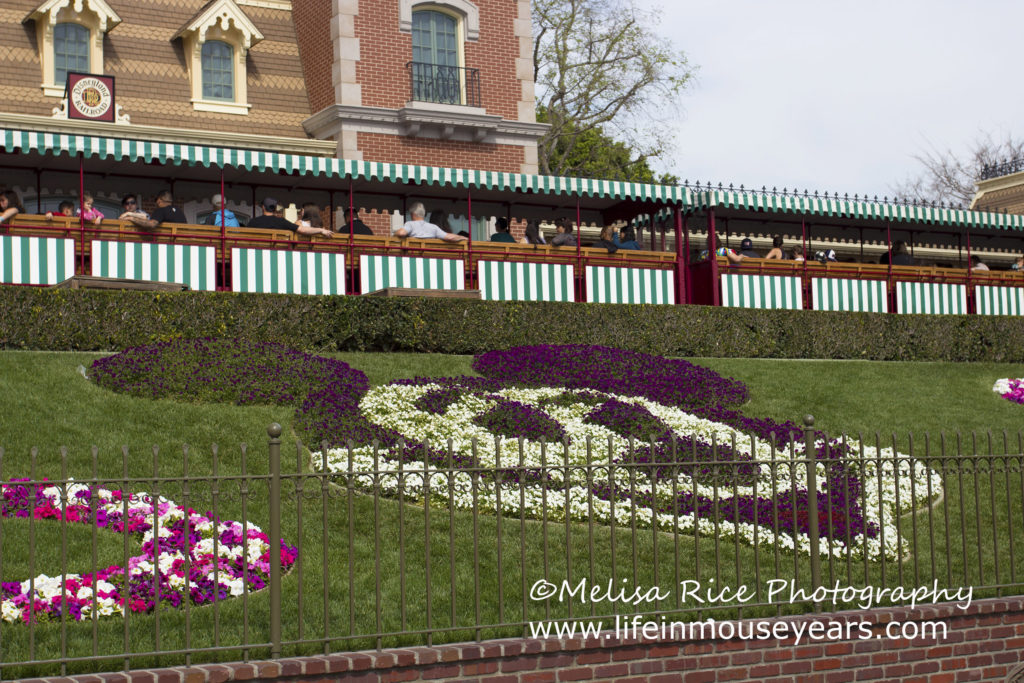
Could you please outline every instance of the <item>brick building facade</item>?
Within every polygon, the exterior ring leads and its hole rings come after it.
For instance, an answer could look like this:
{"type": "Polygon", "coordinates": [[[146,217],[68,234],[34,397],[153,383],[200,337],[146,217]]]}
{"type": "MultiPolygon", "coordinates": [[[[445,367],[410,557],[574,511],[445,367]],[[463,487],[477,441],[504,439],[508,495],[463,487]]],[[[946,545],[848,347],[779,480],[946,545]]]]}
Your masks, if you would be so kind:
{"type": "Polygon", "coordinates": [[[529,0],[177,0],[7,0],[0,9],[0,59],[5,65],[6,95],[0,113],[8,125],[28,123],[57,130],[67,122],[52,120],[63,99],[65,73],[72,71],[107,74],[116,78],[116,100],[122,117],[120,124],[93,124],[89,132],[126,137],[190,141],[376,161],[520,172],[537,171],[536,139],[545,128],[535,122],[529,0]]]}

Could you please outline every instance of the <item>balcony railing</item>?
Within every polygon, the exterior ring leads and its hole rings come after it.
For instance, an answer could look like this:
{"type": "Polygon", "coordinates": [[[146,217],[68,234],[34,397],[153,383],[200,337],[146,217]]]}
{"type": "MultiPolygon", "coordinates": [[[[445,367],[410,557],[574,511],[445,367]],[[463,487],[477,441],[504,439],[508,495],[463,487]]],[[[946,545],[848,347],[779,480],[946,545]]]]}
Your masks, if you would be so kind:
{"type": "Polygon", "coordinates": [[[479,69],[467,68],[416,62],[408,62],[406,66],[410,76],[411,100],[476,107],[481,106],[480,83],[479,69]]]}
{"type": "Polygon", "coordinates": [[[1019,157],[991,164],[985,164],[982,168],[980,180],[985,180],[1014,174],[1019,172],[1024,171],[1024,158],[1019,157]]]}

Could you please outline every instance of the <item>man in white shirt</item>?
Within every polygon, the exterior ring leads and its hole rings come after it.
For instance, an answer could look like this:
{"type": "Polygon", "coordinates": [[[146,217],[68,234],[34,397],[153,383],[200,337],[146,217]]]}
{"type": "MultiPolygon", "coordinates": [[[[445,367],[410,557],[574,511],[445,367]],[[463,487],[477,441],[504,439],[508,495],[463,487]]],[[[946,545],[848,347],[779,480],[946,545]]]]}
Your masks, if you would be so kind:
{"type": "Polygon", "coordinates": [[[441,239],[446,241],[455,242],[464,241],[468,238],[452,233],[448,233],[437,226],[424,220],[426,214],[424,204],[417,202],[411,206],[410,211],[413,220],[406,222],[403,227],[393,230],[393,235],[399,237],[408,237],[422,239],[441,239]]]}

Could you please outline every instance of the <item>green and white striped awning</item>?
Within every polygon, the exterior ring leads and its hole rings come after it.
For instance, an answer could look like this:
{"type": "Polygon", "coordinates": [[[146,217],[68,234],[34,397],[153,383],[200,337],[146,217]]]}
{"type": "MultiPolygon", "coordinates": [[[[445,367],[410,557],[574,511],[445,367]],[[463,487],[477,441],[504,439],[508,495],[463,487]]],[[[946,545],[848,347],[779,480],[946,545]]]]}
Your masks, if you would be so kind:
{"type": "Polygon", "coordinates": [[[780,195],[746,191],[722,190],[705,190],[692,193],[693,207],[701,209],[722,207],[726,208],[758,210],[776,213],[788,213],[859,219],[890,220],[899,222],[1020,231],[1024,229],[1024,215],[1017,215],[949,208],[929,207],[867,201],[845,198],[818,196],[780,195]]]}
{"type": "Polygon", "coordinates": [[[121,160],[242,168],[249,170],[293,173],[343,179],[377,179],[381,181],[541,193],[642,200],[689,205],[690,194],[689,188],[594,179],[546,176],[363,161],[212,146],[185,144],[0,128],[0,144],[5,152],[36,152],[44,154],[82,154],[86,157],[121,160]]]}

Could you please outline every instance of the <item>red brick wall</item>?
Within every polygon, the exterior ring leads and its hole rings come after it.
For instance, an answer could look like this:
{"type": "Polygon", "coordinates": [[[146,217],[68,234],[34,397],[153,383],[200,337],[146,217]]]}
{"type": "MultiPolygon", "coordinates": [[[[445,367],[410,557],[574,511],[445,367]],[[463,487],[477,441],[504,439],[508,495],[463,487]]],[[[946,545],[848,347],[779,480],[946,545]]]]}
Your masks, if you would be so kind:
{"type": "Polygon", "coordinates": [[[293,2],[292,15],[311,113],[316,113],[335,103],[335,96],[332,78],[334,55],[334,49],[331,39],[332,2],[327,0],[309,0],[305,2],[293,2]]]}
{"type": "MultiPolygon", "coordinates": [[[[470,644],[411,648],[286,659],[277,661],[206,665],[183,668],[104,675],[104,681],[186,681],[193,683],[234,680],[293,681],[370,681],[469,680],[496,683],[554,683],[560,681],[594,680],[662,683],[728,681],[843,683],[849,681],[914,681],[930,683],[952,683],[956,681],[1001,681],[1024,660],[1024,597],[977,600],[965,610],[951,604],[785,617],[782,622],[870,622],[874,636],[890,622],[942,621],[948,625],[947,637],[941,642],[927,639],[905,640],[865,639],[797,644],[789,640],[755,640],[655,641],[606,637],[595,640],[571,639],[510,639],[470,644]]],[[[84,683],[97,677],[81,676],[58,679],[63,683],[84,683]]]]}
{"type": "Polygon", "coordinates": [[[358,145],[365,159],[382,162],[487,170],[499,172],[519,173],[524,162],[524,149],[518,146],[474,143],[463,141],[445,141],[436,139],[416,138],[374,133],[358,133],[358,145]]]}
{"type": "MultiPolygon", "coordinates": [[[[358,15],[355,19],[355,32],[360,41],[360,60],[356,68],[356,77],[361,86],[362,105],[395,109],[404,106],[409,99],[410,87],[406,63],[412,59],[412,34],[399,31],[398,3],[375,0],[361,0],[358,15]]],[[[480,33],[478,41],[464,41],[465,67],[480,69],[482,105],[489,114],[512,120],[518,119],[517,104],[521,97],[521,85],[516,76],[515,60],[519,50],[518,40],[513,35],[517,3],[511,0],[474,0],[480,14],[480,33]]]]}

